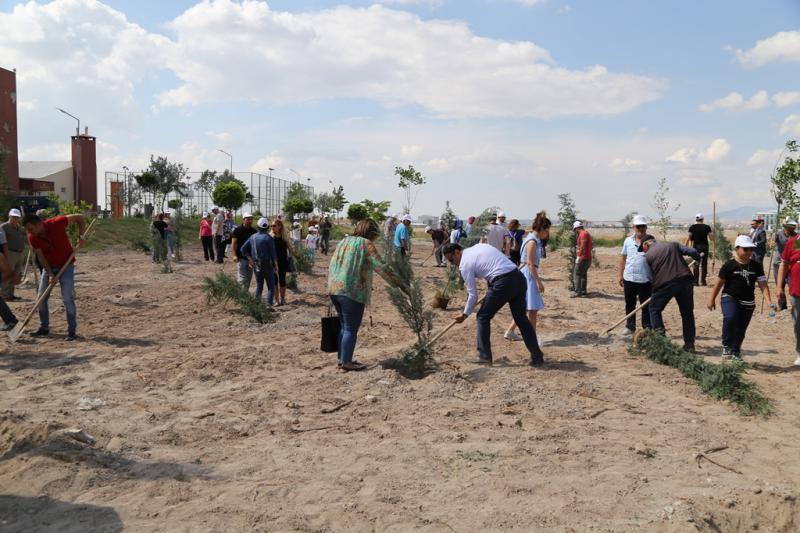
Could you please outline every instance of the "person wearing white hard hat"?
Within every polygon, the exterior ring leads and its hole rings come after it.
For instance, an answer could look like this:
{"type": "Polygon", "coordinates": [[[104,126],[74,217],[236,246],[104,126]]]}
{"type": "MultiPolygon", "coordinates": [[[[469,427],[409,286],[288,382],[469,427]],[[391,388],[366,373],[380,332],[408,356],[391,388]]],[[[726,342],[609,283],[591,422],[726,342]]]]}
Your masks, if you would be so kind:
{"type": "Polygon", "coordinates": [[[400,254],[404,256],[411,253],[411,243],[409,230],[412,220],[412,216],[408,214],[402,217],[402,223],[398,225],[395,231],[393,243],[394,243],[395,248],[399,249],[400,254]]]}
{"type": "Polygon", "coordinates": [[[695,218],[695,224],[689,227],[686,245],[695,249],[702,255],[701,261],[695,263],[693,270],[694,282],[695,286],[703,285],[707,285],[707,277],[709,246],[709,240],[714,237],[712,228],[704,223],[704,214],[698,213],[695,218]]]}
{"type": "Polygon", "coordinates": [[[278,261],[275,241],[269,233],[270,225],[268,218],[260,217],[257,223],[257,233],[251,235],[241,247],[239,254],[239,264],[246,262],[255,276],[256,282],[255,298],[261,298],[265,281],[267,285],[267,293],[266,300],[268,305],[273,305],[275,296],[276,278],[278,274],[278,261]]]}
{"type": "MultiPolygon", "coordinates": [[[[0,231],[4,235],[6,243],[3,250],[10,268],[15,275],[21,275],[25,266],[25,258],[24,251],[27,244],[27,235],[20,222],[22,215],[19,209],[14,208],[9,211],[9,216],[8,221],[0,225],[0,231]]],[[[0,296],[7,301],[11,301],[19,299],[14,294],[15,285],[12,278],[4,275],[0,287],[0,296]]]]}
{"type": "Polygon", "coordinates": [[[244,211],[242,224],[236,227],[231,234],[231,247],[233,254],[233,259],[237,264],[237,280],[245,289],[249,289],[253,275],[253,269],[251,264],[242,254],[242,247],[257,231],[253,226],[253,214],[244,211]]]}
{"type": "MultiPolygon", "coordinates": [[[[784,222],[782,231],[775,233],[774,240],[774,257],[772,266],[773,270],[773,277],[778,287],[778,276],[781,263],[781,257],[784,250],[789,239],[797,235],[796,229],[797,227],[797,222],[788,218],[784,222]]],[[[777,291],[777,304],[780,310],[787,310],[787,301],[785,291],[777,291]]]]}
{"type": "Polygon", "coordinates": [[[573,276],[573,290],[571,297],[587,297],[588,271],[591,266],[592,261],[593,239],[580,220],[573,223],[573,229],[577,235],[576,250],[576,258],[573,276]]]}
{"type": "Polygon", "coordinates": [[[199,238],[202,244],[205,260],[206,261],[215,261],[214,244],[213,221],[211,215],[207,212],[203,212],[199,228],[199,238]]]}
{"type": "MultiPolygon", "coordinates": [[[[618,282],[624,291],[626,315],[631,313],[637,307],[637,298],[639,304],[646,302],[652,294],[652,276],[643,251],[639,251],[642,239],[647,233],[648,221],[644,216],[636,215],[632,222],[634,233],[625,239],[622,247],[618,269],[618,282]]],[[[645,305],[642,309],[641,324],[643,328],[650,329],[649,307],[645,305]]],[[[636,315],[631,315],[627,321],[625,334],[633,334],[636,329],[636,315]]]]}
{"type": "Polygon", "coordinates": [[[716,297],[722,291],[720,304],[723,316],[722,337],[722,357],[741,360],[741,347],[749,324],[756,306],[755,297],[755,286],[758,285],[774,314],[776,307],[772,300],[762,264],[752,258],[756,247],[750,236],[742,235],[736,238],[734,257],[726,262],[720,270],[718,278],[708,299],[707,306],[710,311],[716,308],[716,297]]]}

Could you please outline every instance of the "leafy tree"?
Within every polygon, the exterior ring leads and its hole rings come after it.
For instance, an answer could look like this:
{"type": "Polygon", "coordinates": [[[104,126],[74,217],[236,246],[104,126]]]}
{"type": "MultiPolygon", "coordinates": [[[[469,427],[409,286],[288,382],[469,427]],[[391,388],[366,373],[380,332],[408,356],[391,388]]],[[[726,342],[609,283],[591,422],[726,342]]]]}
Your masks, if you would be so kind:
{"type": "Polygon", "coordinates": [[[365,220],[369,215],[367,208],[364,205],[357,203],[349,205],[351,206],[348,209],[347,215],[354,225],[355,224],[362,220],[365,220]]]}
{"type": "Polygon", "coordinates": [[[313,200],[308,189],[299,183],[295,182],[290,185],[287,194],[283,209],[288,218],[293,219],[295,214],[307,214],[312,212],[314,207],[313,200]]]}
{"type": "Polygon", "coordinates": [[[349,203],[346,199],[343,190],[343,186],[334,187],[332,195],[333,197],[333,202],[332,206],[337,214],[337,218],[339,218],[339,215],[344,208],[344,206],[349,203]]]}
{"type": "Polygon", "coordinates": [[[160,202],[160,212],[164,211],[167,195],[174,192],[181,196],[187,195],[188,185],[186,170],[182,164],[171,162],[165,157],[161,156],[155,158],[151,155],[148,171],[155,177],[155,191],[160,202]]]}
{"type": "Polygon", "coordinates": [[[558,195],[560,206],[558,213],[559,223],[559,228],[555,239],[553,239],[553,250],[557,247],[566,247],[567,263],[566,269],[569,286],[570,291],[575,291],[574,279],[573,274],[577,258],[576,256],[577,236],[573,228],[573,224],[577,219],[578,211],[570,193],[563,193],[558,195]]]}
{"type": "Polygon", "coordinates": [[[426,183],[426,179],[422,173],[415,169],[413,165],[410,165],[406,168],[397,166],[394,173],[399,177],[398,187],[404,190],[405,200],[403,207],[405,213],[411,213],[417,197],[422,186],[426,183]]]}
{"type": "Polygon", "coordinates": [[[226,209],[234,211],[240,208],[244,204],[245,198],[245,193],[240,184],[234,181],[226,181],[218,184],[213,191],[212,198],[215,204],[220,206],[226,209]]]}
{"type": "Polygon", "coordinates": [[[134,178],[137,185],[143,193],[145,203],[154,204],[154,197],[158,189],[158,182],[157,177],[152,171],[143,171],[134,178]],[[147,197],[148,193],[150,195],[149,202],[147,197]]]}
{"type": "Polygon", "coordinates": [[[120,183],[120,186],[118,190],[118,196],[125,209],[129,217],[130,215],[132,207],[139,205],[142,201],[142,190],[138,185],[135,180],[120,183]]]}
{"type": "Polygon", "coordinates": [[[631,211],[625,215],[620,221],[623,231],[623,239],[630,235],[632,221],[635,215],[639,213],[636,211],[631,211]]]}
{"type": "Polygon", "coordinates": [[[658,181],[658,186],[650,205],[655,209],[658,216],[657,220],[652,221],[652,225],[658,228],[661,235],[662,240],[666,241],[667,237],[667,233],[671,224],[671,214],[675,212],[681,207],[678,203],[674,208],[668,198],[669,187],[666,184],[666,178],[660,178],[658,181]]]}
{"type": "Polygon", "coordinates": [[[724,262],[732,258],[733,252],[733,247],[730,241],[724,234],[724,229],[722,225],[719,221],[715,221],[713,230],[715,243],[713,251],[714,255],[713,259],[724,262]]]}
{"type": "Polygon", "coordinates": [[[360,203],[366,208],[368,215],[366,218],[370,218],[379,222],[385,221],[387,217],[386,213],[391,205],[391,201],[374,201],[366,199],[360,203]]]}
{"type": "Polygon", "coordinates": [[[168,201],[167,206],[171,209],[178,209],[183,206],[181,205],[183,204],[181,200],[179,199],[172,199],[168,201]]]}
{"type": "Polygon", "coordinates": [[[315,207],[320,214],[330,213],[336,211],[336,203],[334,198],[332,194],[323,192],[316,195],[314,199],[314,203],[315,207]]]}
{"type": "MultiPolygon", "coordinates": [[[[772,188],[772,193],[778,206],[778,219],[783,220],[786,216],[790,216],[800,209],[800,198],[797,193],[796,187],[800,181],[800,156],[796,157],[789,156],[785,158],[782,165],[776,168],[771,176],[772,188]]],[[[790,154],[798,153],[799,148],[796,140],[791,140],[786,143],[784,150],[779,157],[778,162],[787,150],[790,154]]]]}

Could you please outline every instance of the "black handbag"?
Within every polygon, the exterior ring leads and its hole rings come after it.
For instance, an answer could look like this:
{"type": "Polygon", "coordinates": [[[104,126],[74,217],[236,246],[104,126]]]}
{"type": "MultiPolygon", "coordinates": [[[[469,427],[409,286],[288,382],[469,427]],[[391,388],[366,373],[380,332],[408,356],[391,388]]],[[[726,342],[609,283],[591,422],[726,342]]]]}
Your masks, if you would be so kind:
{"type": "Polygon", "coordinates": [[[329,304],[328,309],[328,316],[321,318],[321,342],[320,347],[321,351],[329,353],[338,352],[339,348],[339,337],[341,329],[341,322],[338,315],[331,316],[331,307],[329,304]]]}

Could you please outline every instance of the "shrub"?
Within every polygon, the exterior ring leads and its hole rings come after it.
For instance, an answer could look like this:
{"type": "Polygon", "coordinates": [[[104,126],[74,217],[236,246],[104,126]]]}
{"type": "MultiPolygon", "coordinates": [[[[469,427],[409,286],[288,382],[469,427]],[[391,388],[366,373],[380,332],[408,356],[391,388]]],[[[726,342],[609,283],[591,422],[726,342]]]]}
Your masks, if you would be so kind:
{"type": "Polygon", "coordinates": [[[239,306],[240,312],[253,318],[261,324],[272,322],[274,318],[272,309],[260,298],[256,297],[240,284],[233,277],[222,272],[218,272],[215,277],[204,277],[202,289],[206,294],[208,304],[233,303],[239,306]]]}
{"type": "Polygon", "coordinates": [[[717,399],[726,399],[736,404],[743,415],[759,414],[767,417],[772,411],[772,402],[762,395],[756,384],[749,381],[744,377],[744,370],[749,366],[739,361],[724,362],[720,364],[708,363],[701,358],[682,350],[663,335],[655,331],[647,330],[639,335],[630,350],[634,355],[643,355],[656,362],[678,369],[683,375],[696,381],[705,393],[717,399]]]}
{"type": "Polygon", "coordinates": [[[351,221],[354,225],[361,221],[367,219],[369,214],[367,209],[363,204],[355,203],[350,205],[347,212],[347,216],[351,221]]]}

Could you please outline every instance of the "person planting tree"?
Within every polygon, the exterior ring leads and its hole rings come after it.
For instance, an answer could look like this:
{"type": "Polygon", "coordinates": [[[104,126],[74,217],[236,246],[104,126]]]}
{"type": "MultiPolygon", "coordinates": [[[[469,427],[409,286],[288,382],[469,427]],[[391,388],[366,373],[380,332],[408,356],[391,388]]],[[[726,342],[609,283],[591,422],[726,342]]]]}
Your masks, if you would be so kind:
{"type": "Polygon", "coordinates": [[[574,293],[570,296],[577,297],[587,297],[588,271],[592,263],[592,250],[593,244],[592,237],[586,229],[581,221],[574,221],[573,228],[577,236],[576,251],[576,260],[573,277],[574,293]]]}
{"type": "MultiPolygon", "coordinates": [[[[779,271],[782,260],[782,255],[788,241],[797,235],[796,230],[797,222],[790,219],[786,219],[781,232],[776,232],[774,239],[774,244],[773,277],[776,284],[776,289],[779,285],[778,281],[779,275],[779,271]]],[[[785,310],[787,307],[785,290],[781,290],[777,292],[777,303],[780,310],[785,310]]]]}
{"type": "Polygon", "coordinates": [[[757,283],[772,310],[777,309],[772,301],[763,266],[760,262],[754,260],[753,256],[756,245],[749,236],[743,235],[736,238],[734,258],[728,261],[722,266],[716,283],[708,299],[707,307],[710,311],[716,309],[716,297],[722,290],[722,295],[720,304],[723,316],[722,335],[722,357],[741,360],[741,347],[749,324],[756,306],[755,299],[755,287],[757,283]]]}
{"type": "Polygon", "coordinates": [[[466,249],[457,244],[447,244],[444,249],[444,254],[448,261],[459,268],[467,288],[468,298],[462,313],[453,320],[457,323],[462,323],[474,310],[478,302],[476,279],[485,279],[490,287],[481,306],[477,313],[477,341],[478,357],[473,361],[477,364],[491,365],[493,360],[490,340],[491,320],[504,305],[508,303],[515,322],[531,355],[530,366],[540,366],[544,364],[543,354],[538,344],[536,333],[526,314],[526,281],[524,276],[505,255],[490,244],[478,244],[466,249]]]}
{"type": "MultiPolygon", "coordinates": [[[[79,244],[83,242],[86,225],[85,216],[77,214],[56,217],[43,221],[38,215],[28,214],[23,218],[23,225],[28,233],[29,242],[42,268],[40,285],[37,294],[42,295],[47,289],[49,284],[60,283],[62,298],[67,317],[68,333],[66,340],[73,341],[77,339],[77,311],[75,301],[75,259],[66,265],[68,259],[72,256],[73,250],[67,230],[70,225],[77,225],[79,234],[79,244]]],[[[39,328],[30,334],[35,337],[49,336],[49,294],[39,306],[39,328]]]]}
{"type": "Polygon", "coordinates": [[[411,215],[408,214],[402,217],[402,223],[397,226],[394,236],[394,246],[399,249],[401,255],[406,256],[411,254],[411,242],[408,228],[411,226],[412,219],[411,215]]]}
{"type": "Polygon", "coordinates": [[[781,256],[781,263],[778,276],[778,288],[779,294],[784,292],[787,282],[789,286],[789,296],[792,302],[792,317],[794,322],[795,348],[797,355],[794,365],[800,367],[800,236],[796,235],[788,240],[781,256]]]}

